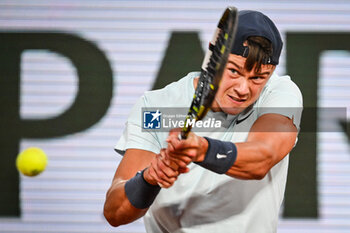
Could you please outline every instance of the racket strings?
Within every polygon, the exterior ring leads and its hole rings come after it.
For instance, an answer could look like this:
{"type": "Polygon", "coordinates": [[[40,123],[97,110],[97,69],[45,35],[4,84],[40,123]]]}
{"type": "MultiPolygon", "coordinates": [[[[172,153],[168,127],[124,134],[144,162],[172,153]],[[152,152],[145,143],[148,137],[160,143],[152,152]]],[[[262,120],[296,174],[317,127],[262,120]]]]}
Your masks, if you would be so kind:
{"type": "Polygon", "coordinates": [[[227,22],[221,22],[220,28],[221,28],[216,40],[215,45],[210,48],[212,53],[206,68],[206,70],[202,70],[201,74],[192,104],[190,109],[191,117],[197,120],[201,119],[204,114],[198,115],[198,109],[202,106],[206,106],[213,101],[218,86],[218,82],[214,82],[218,71],[221,67],[222,60],[225,59],[223,55],[227,51],[225,51],[229,46],[225,46],[228,40],[226,36],[225,30],[223,30],[227,28],[227,22]]]}
{"type": "MultiPolygon", "coordinates": [[[[218,69],[217,64],[221,64],[221,62],[224,58],[224,54],[229,46],[227,46],[227,40],[228,42],[227,33],[226,34],[225,30],[221,30],[221,31],[218,35],[215,45],[214,47],[213,45],[212,55],[209,60],[208,67],[208,69],[214,69],[211,71],[215,72],[218,69]]],[[[208,72],[211,73],[213,72],[208,72]]]]}
{"type": "Polygon", "coordinates": [[[188,133],[191,131],[192,125],[186,122],[194,120],[202,120],[210,108],[216,94],[229,54],[232,45],[237,24],[237,9],[233,7],[231,8],[227,8],[219,22],[217,33],[215,40],[215,44],[211,43],[210,42],[208,54],[209,58],[207,63],[202,69],[192,102],[187,116],[185,121],[186,123],[181,132],[181,138],[183,139],[187,138],[188,133]]]}

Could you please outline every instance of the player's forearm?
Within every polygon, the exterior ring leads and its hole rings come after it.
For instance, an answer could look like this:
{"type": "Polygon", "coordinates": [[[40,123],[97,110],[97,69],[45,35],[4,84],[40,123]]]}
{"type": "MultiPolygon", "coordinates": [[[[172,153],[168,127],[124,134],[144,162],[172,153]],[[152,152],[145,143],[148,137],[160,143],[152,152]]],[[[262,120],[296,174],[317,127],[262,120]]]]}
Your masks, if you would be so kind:
{"type": "Polygon", "coordinates": [[[285,157],[292,149],[295,143],[297,134],[292,127],[289,131],[281,132],[256,132],[250,134],[246,142],[235,144],[237,148],[237,158],[232,167],[228,170],[227,174],[233,177],[244,179],[262,179],[269,172],[271,168],[285,157]]]}
{"type": "Polygon", "coordinates": [[[209,138],[205,138],[208,142],[208,148],[203,159],[194,162],[203,167],[219,174],[226,174],[233,177],[241,179],[262,179],[276,162],[280,161],[277,159],[282,157],[279,155],[280,151],[275,149],[270,143],[266,143],[266,141],[259,141],[239,143],[235,143],[209,138]]]}
{"type": "Polygon", "coordinates": [[[255,142],[246,142],[244,143],[236,143],[237,151],[237,158],[235,162],[226,173],[228,175],[236,178],[243,179],[263,179],[268,172],[276,162],[277,154],[267,145],[263,143],[255,142]]]}
{"type": "Polygon", "coordinates": [[[139,209],[132,206],[125,193],[125,185],[126,181],[117,181],[112,184],[110,189],[108,190],[104,207],[104,215],[107,221],[113,226],[117,226],[130,223],[141,217],[146,213],[148,209],[139,209]]]}

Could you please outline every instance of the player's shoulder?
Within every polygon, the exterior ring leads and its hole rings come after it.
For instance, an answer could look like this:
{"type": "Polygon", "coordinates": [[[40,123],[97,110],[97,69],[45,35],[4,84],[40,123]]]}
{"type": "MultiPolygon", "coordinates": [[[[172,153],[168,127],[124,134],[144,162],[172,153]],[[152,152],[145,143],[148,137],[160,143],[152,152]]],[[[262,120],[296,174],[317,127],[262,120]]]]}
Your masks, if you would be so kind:
{"type": "Polygon", "coordinates": [[[198,77],[200,73],[198,72],[192,72],[177,81],[171,83],[160,89],[150,91],[146,91],[143,96],[143,99],[147,102],[149,106],[152,105],[163,106],[184,105],[184,107],[188,107],[187,102],[192,100],[194,89],[193,81],[195,77],[198,77]]]}
{"type": "Polygon", "coordinates": [[[293,94],[296,95],[301,96],[301,92],[299,88],[289,75],[281,75],[281,76],[275,73],[273,73],[265,88],[267,92],[275,91],[293,94]]]}

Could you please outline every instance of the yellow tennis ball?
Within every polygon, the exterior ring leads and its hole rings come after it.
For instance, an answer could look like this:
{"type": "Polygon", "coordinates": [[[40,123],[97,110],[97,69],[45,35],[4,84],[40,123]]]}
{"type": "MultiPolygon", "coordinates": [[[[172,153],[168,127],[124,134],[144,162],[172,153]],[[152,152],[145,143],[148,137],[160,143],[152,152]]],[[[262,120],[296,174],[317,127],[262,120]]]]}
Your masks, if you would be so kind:
{"type": "Polygon", "coordinates": [[[31,147],[24,150],[17,156],[16,163],[17,169],[23,174],[27,176],[35,176],[39,174],[43,171],[45,170],[47,163],[47,157],[45,153],[42,149],[35,147],[31,147]]]}

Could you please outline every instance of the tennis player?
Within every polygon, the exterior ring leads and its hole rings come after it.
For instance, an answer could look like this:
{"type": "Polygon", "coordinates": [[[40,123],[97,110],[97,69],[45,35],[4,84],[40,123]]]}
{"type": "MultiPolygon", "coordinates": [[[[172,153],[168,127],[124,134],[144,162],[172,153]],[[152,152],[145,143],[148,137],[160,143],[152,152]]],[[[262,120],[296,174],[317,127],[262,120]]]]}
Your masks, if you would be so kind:
{"type": "Polygon", "coordinates": [[[155,131],[142,132],[142,107],[189,107],[198,81],[199,72],[194,72],[160,90],[146,92],[135,105],[129,117],[123,134],[114,149],[124,156],[116,172],[111,186],[107,193],[103,214],[112,226],[127,224],[143,216],[147,232],[215,232],[266,233],[276,232],[279,210],[284,196],[288,167],[289,154],[296,142],[302,111],[302,95],[289,76],[278,76],[274,70],[278,64],[283,44],[279,32],[274,24],[266,15],[256,11],[240,11],[236,38],[219,88],[212,106],[205,119],[210,118],[221,119],[222,124],[219,130],[204,132],[191,132],[186,140],[179,140],[179,130],[173,130],[169,133],[155,131]]]}

